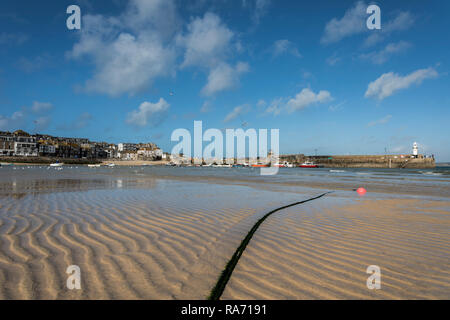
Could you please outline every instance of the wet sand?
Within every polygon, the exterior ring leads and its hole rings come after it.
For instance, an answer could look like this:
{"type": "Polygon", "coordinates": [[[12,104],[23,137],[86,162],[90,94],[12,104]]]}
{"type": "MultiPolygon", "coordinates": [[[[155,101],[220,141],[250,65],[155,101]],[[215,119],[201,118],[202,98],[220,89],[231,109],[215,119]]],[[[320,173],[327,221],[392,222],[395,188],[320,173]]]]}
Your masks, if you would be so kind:
{"type": "MultiPolygon", "coordinates": [[[[203,183],[193,182],[192,177],[168,176],[154,172],[93,170],[50,172],[29,169],[9,175],[3,170],[0,185],[0,299],[206,299],[227,262],[255,222],[266,213],[278,207],[323,193],[317,189],[282,184],[256,183],[251,179],[236,179],[236,183],[219,183],[219,177],[203,179],[203,183]],[[68,265],[78,265],[81,269],[81,290],[69,290],[66,286],[68,265]]],[[[441,197],[406,197],[402,195],[370,194],[362,198],[349,191],[338,191],[322,199],[278,212],[266,220],[257,231],[237,265],[223,295],[222,299],[421,299],[450,298],[450,199],[441,197]],[[365,269],[370,265],[379,265],[382,275],[382,290],[367,290],[365,269]]]]}

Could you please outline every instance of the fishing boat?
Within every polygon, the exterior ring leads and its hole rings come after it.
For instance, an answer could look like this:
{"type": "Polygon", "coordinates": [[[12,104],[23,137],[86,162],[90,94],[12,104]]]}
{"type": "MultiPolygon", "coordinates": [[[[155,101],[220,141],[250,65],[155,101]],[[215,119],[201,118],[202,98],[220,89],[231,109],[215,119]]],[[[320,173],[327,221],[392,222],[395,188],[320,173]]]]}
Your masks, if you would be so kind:
{"type": "Polygon", "coordinates": [[[304,168],[319,168],[319,165],[318,165],[311,161],[306,161],[300,165],[299,166],[299,167],[304,168]]]}

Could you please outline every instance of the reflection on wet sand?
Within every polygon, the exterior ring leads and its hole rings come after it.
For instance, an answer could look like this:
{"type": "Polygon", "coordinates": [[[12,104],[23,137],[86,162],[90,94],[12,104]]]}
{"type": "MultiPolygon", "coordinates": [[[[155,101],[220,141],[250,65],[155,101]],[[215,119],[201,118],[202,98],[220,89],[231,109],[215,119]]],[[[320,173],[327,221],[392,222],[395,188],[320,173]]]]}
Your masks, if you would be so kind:
{"type": "Polygon", "coordinates": [[[17,180],[13,178],[12,181],[4,181],[0,182],[0,198],[5,197],[14,197],[19,199],[27,195],[35,195],[43,193],[66,192],[75,192],[104,189],[138,188],[151,189],[155,187],[157,183],[156,179],[151,177],[141,178],[126,177],[122,178],[117,178],[111,177],[107,179],[102,177],[92,178],[86,178],[80,179],[73,177],[75,178],[59,178],[47,179],[43,178],[26,180],[22,179],[17,180]]]}

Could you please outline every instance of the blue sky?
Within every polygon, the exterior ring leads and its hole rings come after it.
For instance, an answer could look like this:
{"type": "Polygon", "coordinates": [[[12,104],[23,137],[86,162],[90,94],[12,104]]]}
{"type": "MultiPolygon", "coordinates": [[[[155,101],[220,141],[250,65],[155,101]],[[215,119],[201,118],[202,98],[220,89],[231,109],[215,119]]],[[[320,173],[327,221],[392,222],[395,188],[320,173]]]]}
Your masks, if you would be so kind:
{"type": "Polygon", "coordinates": [[[449,21],[450,5],[449,1],[343,1],[227,0],[141,0],[119,1],[60,0],[56,1],[1,1],[0,9],[0,130],[24,129],[28,131],[64,136],[86,137],[94,141],[123,142],[153,141],[169,152],[173,145],[169,137],[175,128],[193,129],[193,120],[202,120],[205,128],[257,128],[280,128],[280,152],[313,154],[316,148],[319,154],[372,154],[409,152],[414,141],[418,142],[423,153],[436,155],[438,161],[450,161],[450,93],[449,68],[450,62],[449,21]],[[68,30],[66,8],[72,4],[80,5],[82,18],[81,30],[68,30]],[[381,7],[381,30],[368,30],[366,8],[373,3],[381,7]]]}

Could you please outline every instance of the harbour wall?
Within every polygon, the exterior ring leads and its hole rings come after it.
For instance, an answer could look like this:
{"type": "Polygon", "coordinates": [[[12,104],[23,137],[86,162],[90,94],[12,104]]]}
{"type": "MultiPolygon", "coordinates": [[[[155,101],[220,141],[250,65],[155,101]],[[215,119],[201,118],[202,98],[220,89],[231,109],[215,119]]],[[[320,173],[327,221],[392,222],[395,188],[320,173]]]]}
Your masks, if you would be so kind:
{"type": "Polygon", "coordinates": [[[434,158],[426,158],[422,155],[420,155],[416,158],[412,158],[411,155],[345,155],[323,156],[306,156],[302,154],[295,155],[280,155],[280,162],[286,161],[297,165],[307,161],[312,161],[317,164],[325,167],[338,168],[435,168],[436,166],[434,158]]]}

